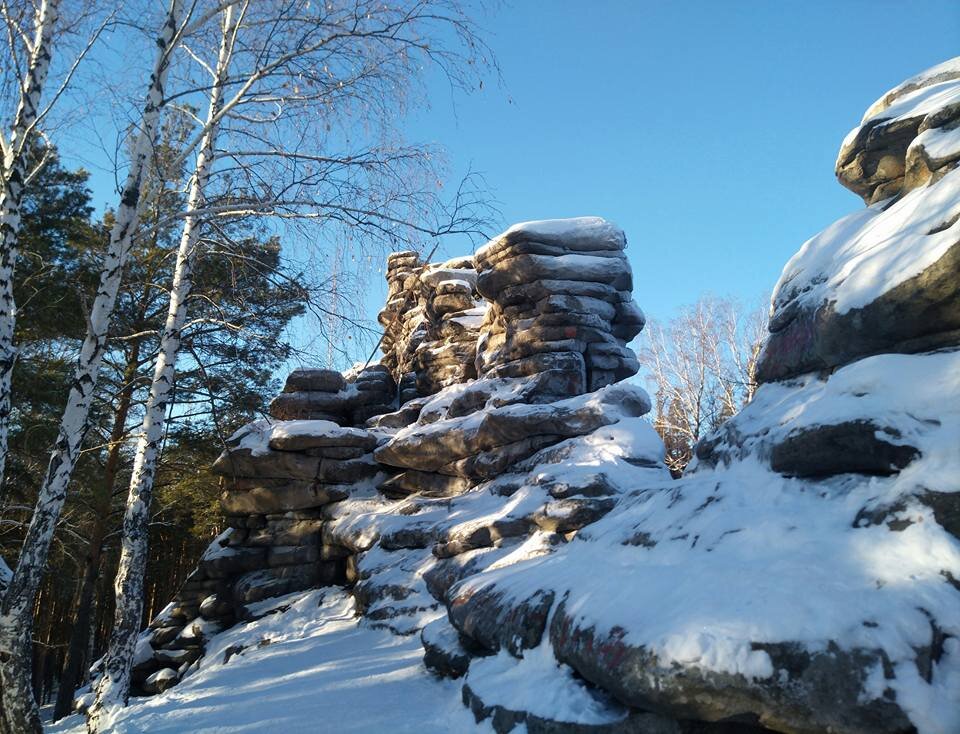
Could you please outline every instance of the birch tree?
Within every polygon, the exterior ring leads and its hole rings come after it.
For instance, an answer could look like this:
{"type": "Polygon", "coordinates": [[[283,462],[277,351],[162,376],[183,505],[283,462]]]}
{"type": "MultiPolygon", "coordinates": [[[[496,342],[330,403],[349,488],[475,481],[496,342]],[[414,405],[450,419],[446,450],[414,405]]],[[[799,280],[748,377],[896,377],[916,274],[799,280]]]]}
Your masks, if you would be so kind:
{"type": "Polygon", "coordinates": [[[45,566],[54,531],[65,501],[67,487],[82,441],[106,342],[109,325],[132,235],[137,225],[143,174],[149,160],[164,99],[164,88],[175,40],[179,30],[180,0],[172,0],[156,41],[157,52],[130,163],[104,259],[99,286],[89,314],[88,330],[77,360],[73,380],[58,436],[20,555],[0,608],[0,698],[5,726],[12,732],[41,732],[42,728],[30,685],[32,606],[45,566]]]}
{"type": "Polygon", "coordinates": [[[223,8],[218,54],[213,62],[204,58],[201,41],[184,43],[184,52],[213,80],[186,84],[185,100],[198,89],[208,89],[207,116],[183,156],[197,150],[167,316],[137,450],[125,514],[123,547],[116,585],[117,602],[113,633],[87,726],[91,733],[105,729],[116,707],[127,704],[133,653],[142,613],[142,588],[147,546],[147,524],[156,463],[189,300],[193,263],[201,244],[217,255],[217,247],[231,248],[218,222],[272,219],[309,221],[317,225],[340,225],[391,244],[467,230],[476,225],[463,188],[449,208],[437,206],[438,198],[421,182],[436,175],[429,149],[378,144],[339,154],[324,149],[324,144],[349,142],[347,126],[379,117],[393,127],[405,93],[424,58],[438,62],[453,81],[464,81],[456,64],[471,58],[479,45],[469,21],[454,2],[426,0],[392,4],[369,2],[315,4],[283,1],[248,3],[223,8]],[[438,26],[465,41],[466,56],[449,49],[428,34],[438,26]],[[210,197],[207,192],[216,162],[223,162],[218,172],[220,196],[210,197]],[[345,129],[332,134],[332,121],[344,123],[345,129]],[[202,240],[201,226],[210,233],[202,240]]]}
{"type": "MultiPolygon", "coordinates": [[[[40,109],[41,97],[51,61],[53,33],[58,20],[60,0],[43,0],[35,15],[33,39],[28,45],[29,57],[25,71],[19,86],[19,100],[9,134],[0,138],[0,149],[3,155],[2,176],[0,183],[0,484],[3,480],[6,461],[11,400],[11,378],[16,356],[14,344],[15,306],[13,291],[14,268],[18,257],[18,240],[21,222],[20,213],[24,187],[29,174],[27,168],[30,149],[28,139],[36,124],[40,109]]],[[[0,7],[9,29],[13,22],[9,17],[10,9],[5,1],[0,7]]],[[[12,42],[13,34],[8,35],[12,42]]]]}
{"type": "Polygon", "coordinates": [[[187,210],[170,291],[168,314],[163,330],[136,454],[124,521],[120,564],[115,586],[118,601],[110,644],[104,666],[104,672],[97,685],[95,701],[89,712],[88,729],[96,733],[108,721],[110,710],[127,703],[132,660],[142,614],[144,569],[146,564],[150,506],[159,449],[186,315],[187,302],[200,232],[200,224],[195,213],[203,208],[205,190],[213,164],[215,143],[219,125],[215,124],[223,105],[223,93],[237,36],[237,30],[247,7],[245,3],[239,7],[227,6],[222,13],[222,36],[216,65],[212,68],[213,82],[211,87],[206,123],[191,182],[187,210]]]}
{"type": "Polygon", "coordinates": [[[654,426],[665,443],[667,464],[674,476],[679,476],[692,457],[696,443],[736,413],[751,400],[756,387],[755,368],[766,326],[766,317],[764,308],[746,309],[736,301],[705,296],[691,306],[682,309],[676,317],[665,324],[651,321],[642,334],[638,357],[651,383],[654,400],[654,426]]]}

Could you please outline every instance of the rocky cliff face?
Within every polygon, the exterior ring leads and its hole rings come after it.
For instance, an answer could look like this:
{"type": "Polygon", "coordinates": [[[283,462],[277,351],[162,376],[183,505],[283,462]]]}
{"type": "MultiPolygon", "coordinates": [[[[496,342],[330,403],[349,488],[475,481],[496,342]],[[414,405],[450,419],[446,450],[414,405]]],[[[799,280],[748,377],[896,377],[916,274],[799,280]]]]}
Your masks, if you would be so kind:
{"type": "Polygon", "coordinates": [[[431,266],[409,252],[390,257],[382,364],[345,376],[325,370],[297,371],[270,409],[275,420],[254,423],[236,434],[215,467],[224,478],[222,505],[231,529],[216,540],[178,596],[143,636],[137,670],[141,692],[157,692],[196,670],[210,634],[277,608],[263,599],[327,583],[347,588],[367,624],[422,637],[425,664],[437,674],[461,679],[464,704],[502,733],[524,724],[528,732],[723,732],[746,731],[949,734],[960,730],[960,137],[960,61],[954,60],[910,80],[883,97],[844,142],[836,170],[842,183],[861,194],[869,205],[812,238],[786,266],[777,289],[754,402],[698,447],[697,458],[683,479],[670,479],[659,439],[643,417],[650,403],[641,388],[621,381],[638,370],[628,343],[643,327],[643,315],[633,302],[623,232],[598,218],[515,225],[469,258],[431,266]],[[571,707],[546,706],[524,680],[541,680],[546,669],[562,676],[571,707]]]}

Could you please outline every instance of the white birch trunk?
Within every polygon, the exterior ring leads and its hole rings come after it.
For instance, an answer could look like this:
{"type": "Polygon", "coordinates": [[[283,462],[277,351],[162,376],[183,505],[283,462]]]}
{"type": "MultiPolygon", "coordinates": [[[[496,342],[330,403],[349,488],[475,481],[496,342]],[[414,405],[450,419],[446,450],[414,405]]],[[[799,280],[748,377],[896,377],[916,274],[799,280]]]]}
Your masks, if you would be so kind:
{"type": "Polygon", "coordinates": [[[189,193],[187,209],[171,286],[168,310],[137,447],[124,518],[121,556],[115,586],[116,602],[114,622],[102,676],[96,685],[96,698],[88,717],[88,730],[91,734],[108,729],[114,713],[128,702],[132,662],[143,611],[143,587],[148,551],[150,507],[158,457],[170,398],[176,375],[175,368],[180,348],[200,236],[200,212],[205,206],[204,192],[214,163],[216,137],[220,126],[217,117],[223,103],[223,86],[227,78],[233,44],[241,13],[235,13],[233,6],[225,8],[222,24],[223,33],[209,101],[206,129],[197,157],[189,193]]]}
{"type": "Polygon", "coordinates": [[[5,145],[0,196],[0,486],[5,474],[11,400],[11,377],[16,358],[14,335],[16,309],[13,290],[14,272],[19,253],[18,249],[23,191],[27,174],[28,136],[37,119],[40,101],[50,64],[53,31],[58,21],[60,0],[43,0],[37,12],[33,43],[9,139],[5,145]]]}
{"type": "Polygon", "coordinates": [[[180,0],[171,0],[169,10],[156,42],[158,49],[129,171],[121,196],[104,261],[97,293],[90,313],[87,333],[79,355],[59,432],[15,571],[0,608],[0,698],[6,729],[16,733],[42,731],[30,684],[32,608],[38,587],[45,570],[47,557],[55,528],[64,504],[68,484],[82,443],[107,338],[107,334],[132,236],[138,222],[142,179],[152,151],[164,98],[164,86],[169,67],[171,47],[177,32],[180,0]]]}

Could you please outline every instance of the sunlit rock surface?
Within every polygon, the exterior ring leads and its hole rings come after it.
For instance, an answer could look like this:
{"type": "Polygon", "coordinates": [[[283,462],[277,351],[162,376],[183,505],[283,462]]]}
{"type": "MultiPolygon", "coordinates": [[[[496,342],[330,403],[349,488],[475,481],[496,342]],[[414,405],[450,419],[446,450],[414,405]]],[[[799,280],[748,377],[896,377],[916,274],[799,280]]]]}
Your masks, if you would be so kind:
{"type": "Polygon", "coordinates": [[[807,242],[787,265],[777,286],[756,396],[749,406],[700,444],[685,476],[673,481],[663,463],[663,445],[644,416],[650,401],[639,386],[622,381],[638,370],[629,342],[643,327],[619,228],[596,217],[517,224],[468,257],[433,266],[411,252],[390,256],[382,362],[362,371],[300,370],[291,375],[267,419],[233,435],[215,468],[223,477],[223,507],[230,529],[216,540],[170,606],[151,624],[138,649],[135,693],[160,695],[123,713],[130,728],[201,730],[215,721],[253,726],[259,715],[248,706],[233,710],[221,688],[262,678],[265,711],[275,684],[286,708],[340,690],[365,713],[339,730],[454,731],[492,726],[496,732],[784,732],[800,734],[954,734],[960,730],[960,273],[959,62],[955,59],[909,80],[880,99],[843,143],[837,169],[840,180],[869,203],[807,242]],[[272,638],[292,655],[288,661],[260,649],[272,638]],[[395,654],[424,659],[398,668],[395,654]],[[393,719],[376,716],[401,701],[393,719]]]}

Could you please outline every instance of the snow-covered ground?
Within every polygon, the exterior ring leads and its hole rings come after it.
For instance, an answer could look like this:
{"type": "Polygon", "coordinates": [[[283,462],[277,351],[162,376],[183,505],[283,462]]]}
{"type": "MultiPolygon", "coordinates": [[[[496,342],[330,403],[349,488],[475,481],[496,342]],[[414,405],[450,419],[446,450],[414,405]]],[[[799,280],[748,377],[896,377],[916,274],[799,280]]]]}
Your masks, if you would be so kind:
{"type": "MultiPolygon", "coordinates": [[[[135,699],[119,714],[110,731],[119,734],[218,734],[275,731],[291,734],[325,732],[390,732],[394,734],[437,734],[492,731],[488,724],[476,725],[472,715],[461,703],[460,683],[433,677],[422,664],[423,649],[418,635],[402,637],[372,627],[356,618],[352,596],[329,588],[269,601],[272,606],[289,604],[287,611],[236,627],[214,638],[199,665],[178,686],[152,698],[135,699]],[[243,646],[224,663],[228,649],[243,646]]],[[[47,731],[58,734],[79,734],[86,731],[81,716],[72,716],[47,731]]]]}

